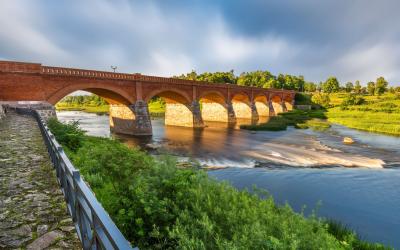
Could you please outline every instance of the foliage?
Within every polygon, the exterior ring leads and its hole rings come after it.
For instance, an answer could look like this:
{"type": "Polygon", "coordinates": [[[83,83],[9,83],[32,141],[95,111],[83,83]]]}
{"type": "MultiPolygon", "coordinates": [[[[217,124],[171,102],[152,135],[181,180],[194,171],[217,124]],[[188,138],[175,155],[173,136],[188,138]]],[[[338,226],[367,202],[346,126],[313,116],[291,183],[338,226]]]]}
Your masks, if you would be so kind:
{"type": "Polygon", "coordinates": [[[354,86],[352,82],[347,82],[345,86],[345,91],[348,93],[352,92],[354,88],[354,86]]]}
{"type": "Polygon", "coordinates": [[[326,222],[328,226],[328,232],[334,235],[339,241],[344,242],[350,242],[354,249],[374,250],[378,250],[393,249],[380,244],[375,244],[367,243],[361,240],[354,231],[349,228],[341,223],[337,221],[331,220],[327,220],[326,222]]]}
{"type": "Polygon", "coordinates": [[[61,104],[64,103],[70,106],[76,105],[91,106],[99,106],[108,105],[108,104],[102,97],[92,94],[90,95],[70,95],[66,96],[61,100],[57,103],[61,104]]]}
{"type": "Polygon", "coordinates": [[[178,76],[174,76],[174,78],[184,79],[191,80],[203,81],[215,83],[225,83],[236,84],[237,78],[234,74],[234,71],[232,70],[228,72],[214,72],[216,73],[206,72],[201,74],[197,74],[196,71],[192,70],[192,72],[178,76]]]}
{"type": "Polygon", "coordinates": [[[195,70],[189,73],[178,76],[174,76],[175,78],[191,80],[204,81],[216,83],[225,83],[236,84],[244,86],[251,86],[263,88],[278,88],[291,89],[301,91],[305,90],[305,82],[303,76],[295,76],[287,74],[286,75],[280,74],[277,76],[275,76],[268,71],[262,71],[244,72],[239,75],[239,77],[235,76],[233,70],[227,72],[205,72],[201,74],[197,74],[195,70]]]}
{"type": "Polygon", "coordinates": [[[61,144],[66,146],[68,148],[73,151],[77,151],[77,150],[81,145],[82,138],[84,134],[84,131],[79,128],[79,125],[77,121],[74,121],[66,125],[65,125],[61,123],[55,118],[50,118],[48,121],[48,126],[55,136],[57,141],[61,144]]]}
{"type": "Polygon", "coordinates": [[[322,89],[324,93],[334,93],[339,91],[339,83],[336,77],[329,77],[322,85],[322,89]]]}
{"type": "Polygon", "coordinates": [[[388,82],[382,77],[378,77],[380,78],[377,78],[375,85],[375,94],[380,95],[384,94],[383,93],[387,91],[388,82]]]}
{"type": "Polygon", "coordinates": [[[361,86],[360,82],[357,80],[355,83],[354,87],[354,91],[356,94],[360,94],[361,92],[362,87],[361,86]]]}
{"type": "Polygon", "coordinates": [[[375,83],[373,82],[368,82],[367,86],[367,90],[370,95],[374,95],[375,93],[375,83]]]}
{"type": "Polygon", "coordinates": [[[280,84],[276,81],[275,77],[268,71],[255,71],[253,72],[245,72],[241,74],[238,78],[237,83],[239,85],[245,86],[264,87],[264,86],[272,88],[281,88],[280,84]]]}
{"type": "Polygon", "coordinates": [[[317,85],[315,83],[311,82],[305,82],[304,85],[304,91],[307,92],[315,92],[317,89],[317,85]]]}
{"type": "Polygon", "coordinates": [[[311,94],[307,94],[299,92],[297,93],[296,93],[295,97],[295,101],[296,105],[311,105],[313,104],[311,100],[312,95],[311,94]]]}
{"type": "Polygon", "coordinates": [[[329,94],[321,93],[317,93],[313,95],[311,99],[313,103],[314,103],[320,106],[325,108],[329,107],[330,103],[330,99],[329,94]]]}
{"type": "Polygon", "coordinates": [[[349,94],[343,101],[341,105],[343,106],[354,105],[360,105],[364,103],[365,103],[365,99],[362,96],[353,94],[349,94]]]}

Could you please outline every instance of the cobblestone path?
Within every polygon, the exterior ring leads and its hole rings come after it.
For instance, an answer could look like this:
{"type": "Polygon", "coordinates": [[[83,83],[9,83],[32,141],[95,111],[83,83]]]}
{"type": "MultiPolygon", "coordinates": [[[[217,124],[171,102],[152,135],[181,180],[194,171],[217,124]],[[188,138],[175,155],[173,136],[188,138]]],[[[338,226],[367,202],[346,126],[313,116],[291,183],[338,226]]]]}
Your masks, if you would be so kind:
{"type": "Polygon", "coordinates": [[[81,249],[80,244],[74,227],[66,209],[66,205],[56,179],[55,172],[52,166],[38,126],[34,118],[9,112],[6,118],[0,121],[0,249],[81,249]]]}

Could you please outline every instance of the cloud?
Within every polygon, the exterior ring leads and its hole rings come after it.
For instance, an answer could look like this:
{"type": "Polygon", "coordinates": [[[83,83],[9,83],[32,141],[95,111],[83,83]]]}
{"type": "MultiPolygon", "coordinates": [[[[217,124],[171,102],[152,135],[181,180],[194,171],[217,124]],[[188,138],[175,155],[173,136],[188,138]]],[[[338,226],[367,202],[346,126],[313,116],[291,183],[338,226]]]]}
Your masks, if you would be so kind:
{"type": "Polygon", "coordinates": [[[90,68],[101,70],[110,70],[110,65],[117,65],[120,72],[137,72],[167,76],[185,73],[193,69],[199,71],[218,71],[234,69],[237,73],[259,69],[268,70],[275,74],[282,73],[304,75],[307,80],[322,81],[331,75],[337,76],[342,82],[360,80],[364,83],[382,75],[393,83],[400,83],[400,49],[398,45],[400,41],[400,31],[396,26],[400,21],[400,16],[396,13],[400,6],[397,1],[389,0],[366,3],[360,0],[348,1],[344,0],[330,1],[307,0],[303,1],[262,1],[256,0],[227,2],[207,0],[203,1],[138,1],[118,0],[57,1],[43,0],[34,2],[26,0],[2,1],[0,11],[0,58],[15,60],[39,62],[50,65],[90,68]]]}

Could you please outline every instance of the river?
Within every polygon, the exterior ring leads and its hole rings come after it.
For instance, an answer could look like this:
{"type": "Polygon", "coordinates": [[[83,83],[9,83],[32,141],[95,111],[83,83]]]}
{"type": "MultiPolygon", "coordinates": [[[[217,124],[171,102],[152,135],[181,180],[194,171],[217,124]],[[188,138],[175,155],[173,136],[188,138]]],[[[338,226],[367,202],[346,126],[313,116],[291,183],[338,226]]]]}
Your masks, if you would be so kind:
{"type": "Polygon", "coordinates": [[[162,117],[152,120],[153,137],[139,137],[115,135],[110,135],[108,116],[74,111],[56,113],[61,121],[79,120],[81,127],[91,135],[108,137],[112,136],[117,137],[130,146],[139,146],[154,154],[167,153],[175,155],[182,159],[193,159],[204,165],[228,168],[219,170],[209,171],[209,175],[221,180],[229,181],[239,189],[257,187],[266,189],[278,203],[282,204],[286,202],[299,212],[306,206],[305,213],[310,214],[312,210],[317,210],[317,215],[338,220],[355,230],[363,239],[387,244],[400,249],[400,137],[376,134],[351,129],[338,125],[334,125],[326,131],[301,130],[290,128],[286,131],[275,132],[263,131],[254,132],[228,128],[225,124],[215,123],[207,123],[208,127],[201,130],[178,127],[164,126],[162,117]],[[346,135],[356,140],[354,144],[346,145],[341,142],[346,135]]]}

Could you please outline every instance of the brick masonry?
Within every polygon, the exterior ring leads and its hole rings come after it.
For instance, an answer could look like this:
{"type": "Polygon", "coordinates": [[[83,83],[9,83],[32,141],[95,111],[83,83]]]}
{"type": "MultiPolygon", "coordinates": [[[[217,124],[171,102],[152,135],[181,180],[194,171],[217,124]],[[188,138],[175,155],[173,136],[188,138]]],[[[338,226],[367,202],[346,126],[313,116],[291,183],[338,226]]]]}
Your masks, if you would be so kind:
{"type": "Polygon", "coordinates": [[[103,97],[113,106],[110,111],[110,125],[112,130],[120,133],[144,135],[151,134],[151,123],[148,110],[147,103],[153,96],[161,96],[167,100],[166,125],[197,127],[203,127],[203,120],[216,120],[234,122],[236,118],[247,118],[258,119],[258,116],[272,115],[292,109],[295,91],[249,87],[227,84],[220,84],[144,75],[138,74],[129,74],[100,71],[44,66],[37,63],[27,63],[4,61],[0,61],[0,102],[32,101],[47,104],[42,107],[36,107],[45,118],[55,116],[54,108],[51,107],[65,96],[77,90],[85,90],[103,97]],[[217,98],[216,105],[204,106],[205,110],[201,111],[199,103],[206,96],[215,96],[209,100],[217,98]],[[220,107],[225,108],[224,112],[220,107]],[[213,114],[208,112],[218,112],[213,114]]]}

